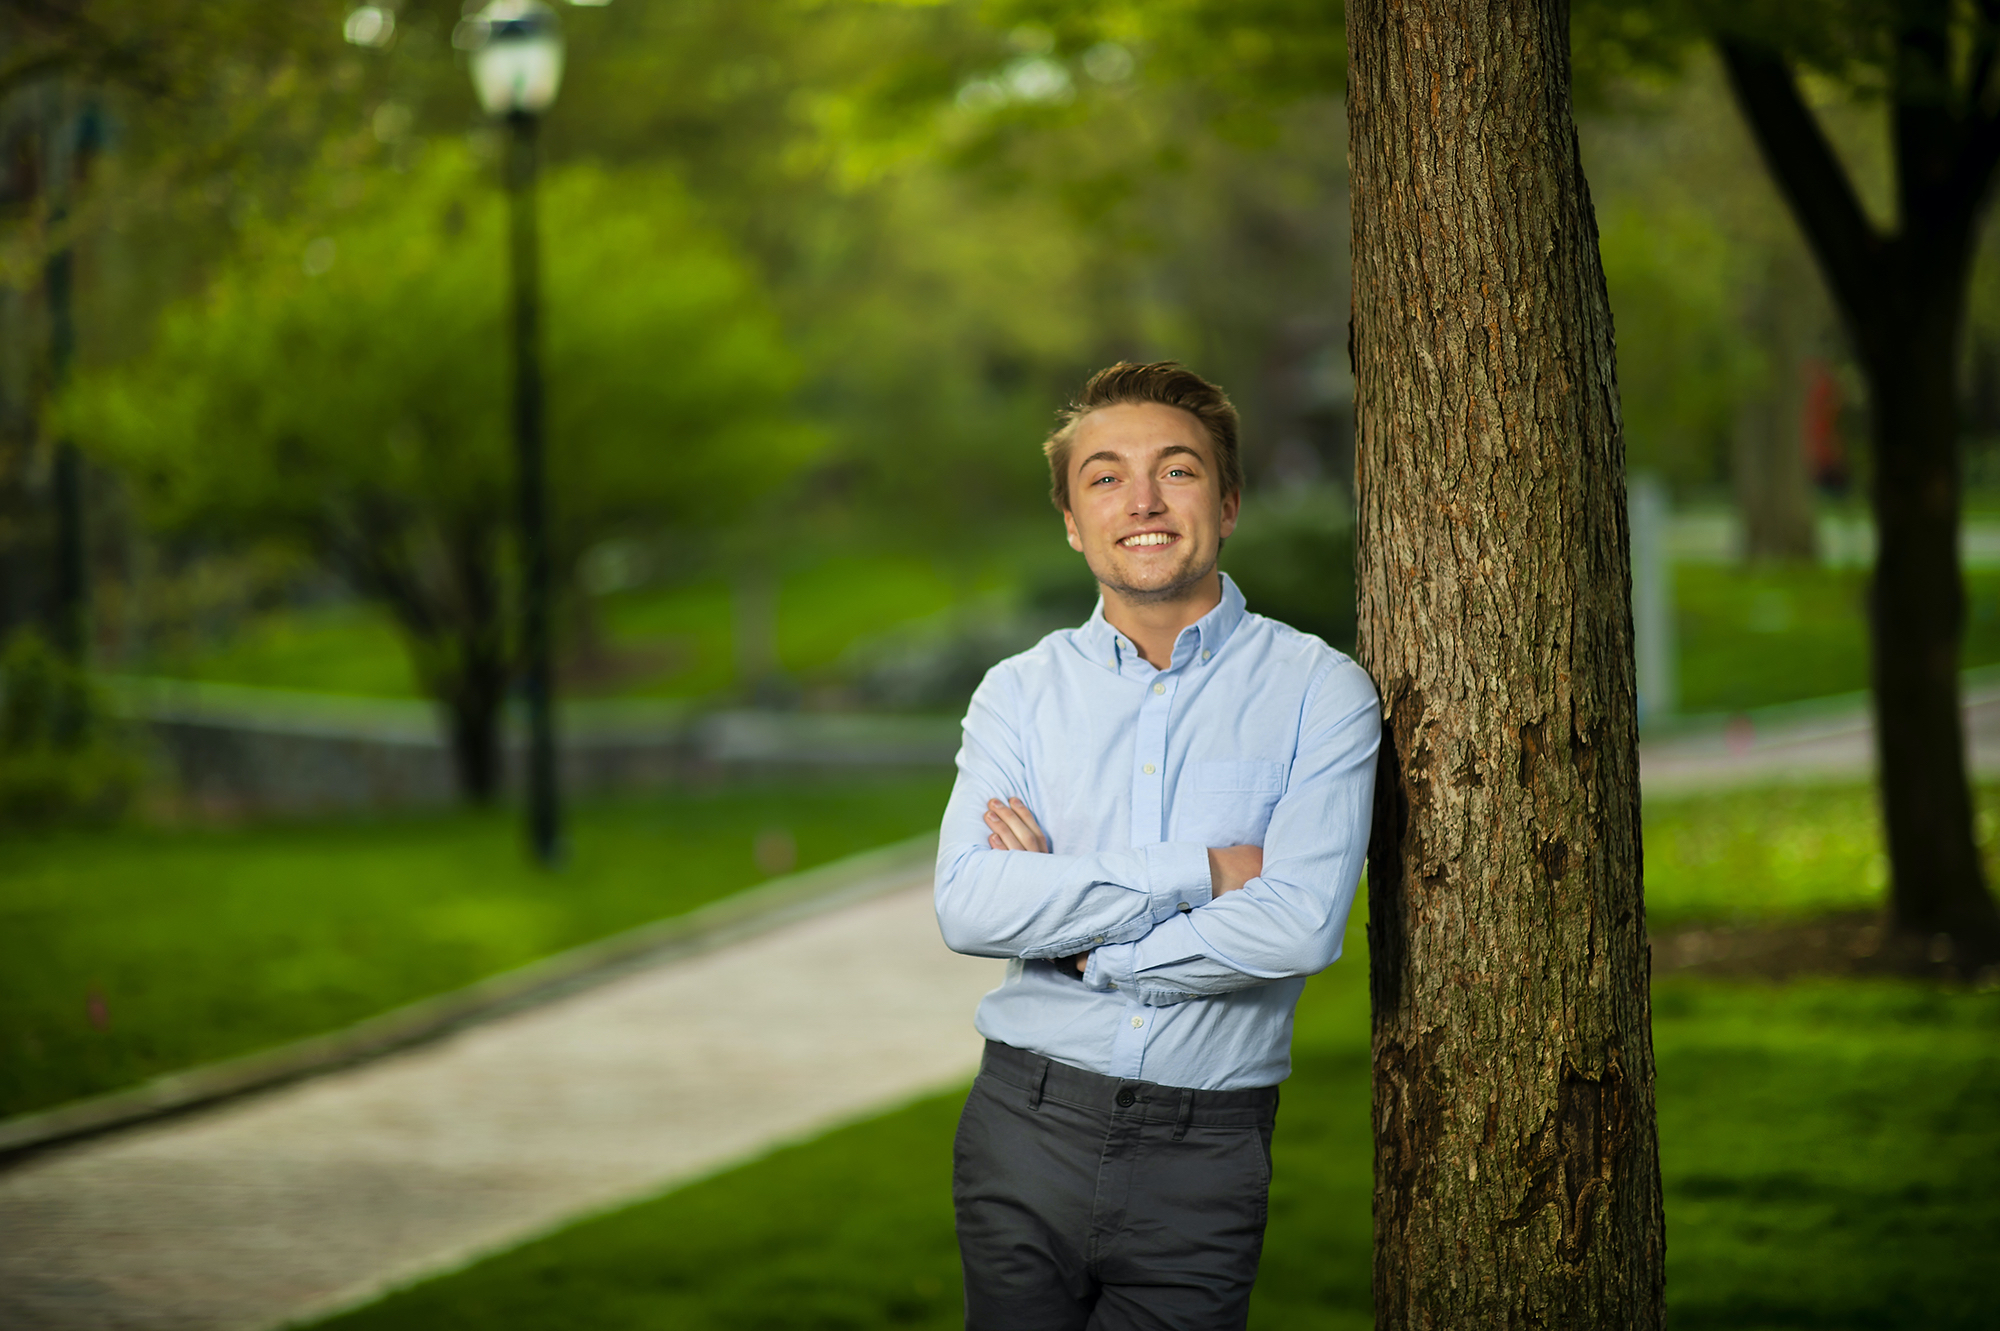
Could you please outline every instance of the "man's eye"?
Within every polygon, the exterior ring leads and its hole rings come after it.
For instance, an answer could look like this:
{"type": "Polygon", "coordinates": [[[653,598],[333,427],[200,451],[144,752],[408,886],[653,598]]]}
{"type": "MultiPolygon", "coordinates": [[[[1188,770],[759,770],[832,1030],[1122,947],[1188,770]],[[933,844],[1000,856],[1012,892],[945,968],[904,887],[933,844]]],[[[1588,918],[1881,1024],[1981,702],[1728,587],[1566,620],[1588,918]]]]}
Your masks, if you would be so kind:
{"type": "Polygon", "coordinates": [[[1191,474],[1186,468],[1171,468],[1168,473],[1169,476],[1187,476],[1191,474]]]}
{"type": "Polygon", "coordinates": [[[1094,485],[1100,485],[1114,481],[1116,477],[1109,475],[1105,475],[1096,478],[1090,483],[1094,485]]]}

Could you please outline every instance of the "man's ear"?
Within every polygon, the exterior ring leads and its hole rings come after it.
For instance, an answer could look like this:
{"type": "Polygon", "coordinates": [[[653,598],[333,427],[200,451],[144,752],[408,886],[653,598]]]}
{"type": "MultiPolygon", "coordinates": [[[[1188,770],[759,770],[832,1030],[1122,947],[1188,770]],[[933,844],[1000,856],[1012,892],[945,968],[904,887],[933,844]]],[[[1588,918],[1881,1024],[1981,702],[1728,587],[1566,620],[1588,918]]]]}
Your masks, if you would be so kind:
{"type": "Polygon", "coordinates": [[[1221,504],[1220,538],[1226,540],[1232,535],[1235,529],[1240,508],[1241,497],[1240,492],[1224,495],[1221,504]]]}
{"type": "Polygon", "coordinates": [[[1083,552],[1083,545],[1072,512],[1067,508],[1062,511],[1066,530],[1068,543],[1072,549],[1080,553],[1083,552]]]}

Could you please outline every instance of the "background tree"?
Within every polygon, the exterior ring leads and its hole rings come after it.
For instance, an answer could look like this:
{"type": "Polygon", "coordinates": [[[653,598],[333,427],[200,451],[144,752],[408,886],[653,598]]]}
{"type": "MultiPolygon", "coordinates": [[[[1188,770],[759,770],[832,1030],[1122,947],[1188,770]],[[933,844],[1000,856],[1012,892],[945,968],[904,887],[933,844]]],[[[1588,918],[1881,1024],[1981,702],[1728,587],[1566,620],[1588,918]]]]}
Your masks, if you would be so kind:
{"type": "Polygon", "coordinates": [[[1874,706],[1894,924],[1912,943],[1948,935],[1954,962],[1967,973],[2000,961],[2000,913],[1985,882],[1968,783],[1959,683],[1966,596],[1959,562],[1960,492],[1959,373],[1970,277],[1981,218],[2000,157],[2000,7],[1938,0],[1900,0],[1896,3],[1719,8],[1709,16],[1734,95],[1834,297],[1869,390],[1873,450],[1870,495],[1879,542],[1871,601],[1874,706]],[[1799,74],[1808,70],[1859,85],[1885,102],[1893,163],[1893,221],[1875,222],[1802,91],[1799,74]]]}
{"type": "Polygon", "coordinates": [[[1651,1328],[1662,1325],[1664,1235],[1654,1105],[1623,457],[1608,305],[1572,118],[1565,5],[1359,0],[1348,9],[1357,433],[1359,656],[1381,689],[1387,719],[1369,869],[1376,1165],[1375,1316],[1380,1327],[1534,1326],[1651,1328]]]}
{"type": "MultiPolygon", "coordinates": [[[[490,799],[498,781],[497,719],[511,673],[504,609],[511,514],[501,307],[504,293],[500,201],[490,174],[463,154],[435,145],[411,174],[368,168],[330,171],[324,204],[247,236],[243,251],[198,298],[171,310],[146,358],[81,380],[69,398],[69,418],[81,441],[137,479],[170,526],[208,538],[269,539],[300,546],[393,612],[422,685],[445,706],[461,787],[471,799],[490,799]]],[[[570,570],[592,543],[620,530],[724,523],[780,484],[817,446],[786,407],[797,369],[746,265],[696,220],[672,179],[574,168],[552,174],[544,189],[550,462],[557,570],[570,570]]]]}

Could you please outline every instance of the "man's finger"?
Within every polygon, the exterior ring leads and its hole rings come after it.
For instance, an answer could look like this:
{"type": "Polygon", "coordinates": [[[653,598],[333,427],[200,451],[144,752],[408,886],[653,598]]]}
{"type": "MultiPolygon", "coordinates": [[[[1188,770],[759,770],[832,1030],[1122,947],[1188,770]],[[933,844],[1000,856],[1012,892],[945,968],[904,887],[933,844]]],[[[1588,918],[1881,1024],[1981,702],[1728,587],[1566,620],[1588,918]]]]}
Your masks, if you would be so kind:
{"type": "Polygon", "coordinates": [[[993,848],[1025,851],[1032,849],[1023,839],[1015,826],[1011,825],[996,812],[990,809],[986,816],[986,822],[991,830],[992,837],[1000,843],[993,848]]]}
{"type": "Polygon", "coordinates": [[[1009,840],[1009,848],[1030,851],[1045,851],[1046,843],[1039,833],[1039,829],[1032,826],[1032,818],[1024,821],[1020,814],[1026,810],[1017,811],[1009,805],[993,801],[989,805],[988,824],[1009,840]]]}
{"type": "Polygon", "coordinates": [[[1017,797],[1009,800],[1010,810],[1023,821],[1034,840],[1034,849],[1044,852],[1048,850],[1048,839],[1045,833],[1026,804],[1017,797]]]}

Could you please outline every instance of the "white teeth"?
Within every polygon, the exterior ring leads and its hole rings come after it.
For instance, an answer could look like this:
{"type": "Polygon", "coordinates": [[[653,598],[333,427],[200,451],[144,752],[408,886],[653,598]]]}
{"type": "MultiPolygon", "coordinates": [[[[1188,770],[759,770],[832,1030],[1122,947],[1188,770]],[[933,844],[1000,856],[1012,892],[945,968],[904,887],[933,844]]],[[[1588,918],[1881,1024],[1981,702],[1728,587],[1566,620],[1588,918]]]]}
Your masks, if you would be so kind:
{"type": "Polygon", "coordinates": [[[1120,543],[1128,547],[1164,545],[1169,543],[1175,538],[1169,533],[1143,533],[1126,539],[1120,543]]]}

